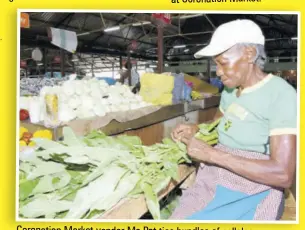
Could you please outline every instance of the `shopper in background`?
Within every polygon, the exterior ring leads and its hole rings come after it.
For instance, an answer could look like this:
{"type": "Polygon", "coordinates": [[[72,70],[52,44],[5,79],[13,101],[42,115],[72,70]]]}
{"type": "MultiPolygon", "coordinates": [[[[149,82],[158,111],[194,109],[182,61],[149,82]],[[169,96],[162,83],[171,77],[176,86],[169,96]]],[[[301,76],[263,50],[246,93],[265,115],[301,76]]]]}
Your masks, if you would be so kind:
{"type": "Polygon", "coordinates": [[[220,106],[215,118],[222,118],[218,127],[219,142],[214,148],[193,137],[199,128],[195,125],[180,125],[173,131],[172,136],[174,140],[184,142],[187,146],[189,156],[200,163],[195,184],[184,193],[180,201],[180,205],[174,212],[171,219],[212,220],[279,220],[283,212],[284,200],[284,189],[289,187],[293,184],[296,165],[297,104],[296,90],[282,78],[263,72],[266,57],[264,49],[265,38],[259,26],[249,20],[236,20],[217,27],[212,37],[210,44],[195,54],[196,58],[207,56],[213,58],[217,65],[217,74],[225,86],[221,96],[220,106]]]}
{"type": "Polygon", "coordinates": [[[132,65],[130,62],[126,62],[124,66],[125,69],[120,71],[120,76],[121,76],[119,80],[122,84],[129,85],[129,70],[130,68],[131,82],[131,86],[133,86],[133,87],[137,85],[138,82],[139,84],[139,75],[136,70],[132,65]]]}

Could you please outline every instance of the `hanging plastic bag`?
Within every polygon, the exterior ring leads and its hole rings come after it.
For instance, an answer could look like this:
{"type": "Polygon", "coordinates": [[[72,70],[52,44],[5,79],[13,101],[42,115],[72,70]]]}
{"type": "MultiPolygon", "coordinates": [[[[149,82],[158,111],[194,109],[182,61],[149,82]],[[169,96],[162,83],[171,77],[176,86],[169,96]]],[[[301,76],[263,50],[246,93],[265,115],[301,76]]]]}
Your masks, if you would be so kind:
{"type": "Polygon", "coordinates": [[[140,95],[143,99],[145,101],[155,105],[168,105],[172,104],[172,100],[173,96],[172,92],[174,88],[174,77],[161,74],[158,74],[146,73],[141,76],[140,81],[141,87],[140,91],[140,95]]]}
{"type": "Polygon", "coordinates": [[[183,102],[183,98],[182,94],[184,85],[184,74],[182,73],[178,74],[173,74],[174,78],[174,82],[173,97],[173,104],[176,104],[181,102],[182,100],[183,102]]]}
{"type": "Polygon", "coordinates": [[[192,88],[186,83],[184,83],[183,92],[182,96],[184,101],[186,101],[191,102],[192,100],[191,96],[192,88]]]}

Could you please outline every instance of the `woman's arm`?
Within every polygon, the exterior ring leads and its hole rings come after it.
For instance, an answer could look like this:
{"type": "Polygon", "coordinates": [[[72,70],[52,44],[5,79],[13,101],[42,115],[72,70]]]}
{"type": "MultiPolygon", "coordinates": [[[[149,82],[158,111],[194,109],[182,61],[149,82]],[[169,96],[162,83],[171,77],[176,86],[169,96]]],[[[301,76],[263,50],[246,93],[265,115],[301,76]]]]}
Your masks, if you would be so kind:
{"type": "Polygon", "coordinates": [[[270,149],[271,155],[269,160],[259,160],[249,159],[237,156],[212,148],[203,142],[199,141],[194,138],[190,140],[188,147],[188,152],[190,156],[200,161],[212,163],[225,168],[237,174],[255,182],[271,186],[284,188],[288,188],[292,186],[296,165],[296,135],[279,135],[270,137],[270,149]]]}
{"type": "Polygon", "coordinates": [[[215,121],[224,116],[223,115],[223,114],[219,108],[218,108],[213,118],[213,121],[215,121]]]}

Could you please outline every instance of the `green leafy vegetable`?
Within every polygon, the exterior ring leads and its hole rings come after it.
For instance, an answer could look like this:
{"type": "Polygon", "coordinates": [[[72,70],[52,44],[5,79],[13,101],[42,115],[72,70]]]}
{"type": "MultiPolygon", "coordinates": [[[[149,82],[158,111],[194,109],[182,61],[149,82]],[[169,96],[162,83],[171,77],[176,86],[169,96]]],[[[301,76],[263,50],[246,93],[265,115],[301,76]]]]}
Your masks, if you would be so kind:
{"type": "Polygon", "coordinates": [[[149,211],[155,219],[161,219],[158,193],[167,187],[170,181],[179,179],[178,165],[182,163],[191,163],[186,151],[186,146],[181,142],[176,143],[166,137],[162,142],[149,146],[144,146],[139,137],[123,135],[110,137],[99,131],[94,131],[83,137],[77,137],[70,128],[65,127],[63,140],[59,142],[44,140],[38,140],[39,149],[35,151],[31,157],[24,157],[19,166],[19,216],[25,218],[60,218],[67,219],[96,218],[125,198],[132,198],[143,194],[149,211]]]}
{"type": "Polygon", "coordinates": [[[39,182],[39,178],[37,178],[33,180],[24,180],[20,183],[19,184],[19,200],[24,200],[30,196],[35,188],[39,182]]]}
{"type": "Polygon", "coordinates": [[[205,142],[210,145],[214,145],[218,143],[218,132],[216,128],[219,124],[221,120],[221,118],[216,120],[210,124],[200,124],[199,126],[199,130],[195,135],[196,138],[205,142]]]}
{"type": "Polygon", "coordinates": [[[61,201],[48,199],[47,197],[43,198],[44,197],[40,197],[36,199],[35,199],[31,202],[25,205],[19,209],[20,214],[25,217],[28,218],[35,218],[52,214],[68,210],[71,207],[72,203],[68,201],[61,201]]]}
{"type": "Polygon", "coordinates": [[[148,208],[154,219],[160,219],[161,217],[160,212],[160,208],[159,201],[156,194],[153,190],[151,185],[147,183],[143,183],[142,185],[142,189],[144,192],[145,197],[148,208]]]}

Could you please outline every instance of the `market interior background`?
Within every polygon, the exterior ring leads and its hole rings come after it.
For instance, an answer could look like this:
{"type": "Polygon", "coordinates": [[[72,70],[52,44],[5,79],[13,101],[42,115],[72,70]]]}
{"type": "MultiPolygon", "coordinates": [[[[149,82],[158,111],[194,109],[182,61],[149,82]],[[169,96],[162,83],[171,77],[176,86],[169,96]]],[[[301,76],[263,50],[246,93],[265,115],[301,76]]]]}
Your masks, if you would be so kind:
{"type": "Polygon", "coordinates": [[[241,14],[170,14],[170,23],[165,25],[161,33],[150,14],[138,13],[79,13],[31,12],[30,17],[30,28],[22,28],[20,40],[21,46],[20,52],[21,58],[21,76],[35,77],[48,76],[58,77],[72,73],[80,75],[88,75],[98,77],[108,77],[119,78],[118,72],[129,57],[140,75],[145,72],[146,67],[153,68],[156,72],[179,71],[197,76],[207,81],[216,76],[216,67],[212,61],[205,59],[195,60],[192,54],[208,44],[214,29],[222,23],[239,18],[251,19],[261,26],[266,38],[266,49],[268,58],[265,70],[283,77],[296,87],[297,83],[296,73],[297,61],[297,15],[241,14]],[[59,28],[76,32],[78,41],[77,52],[72,54],[51,44],[47,32],[47,27],[59,28]],[[34,48],[39,48],[42,53],[42,61],[33,61],[32,56],[34,48]],[[158,52],[158,45],[162,47],[158,52]],[[160,60],[158,65],[158,55],[160,60]]]}

